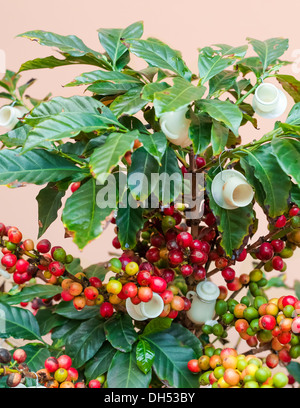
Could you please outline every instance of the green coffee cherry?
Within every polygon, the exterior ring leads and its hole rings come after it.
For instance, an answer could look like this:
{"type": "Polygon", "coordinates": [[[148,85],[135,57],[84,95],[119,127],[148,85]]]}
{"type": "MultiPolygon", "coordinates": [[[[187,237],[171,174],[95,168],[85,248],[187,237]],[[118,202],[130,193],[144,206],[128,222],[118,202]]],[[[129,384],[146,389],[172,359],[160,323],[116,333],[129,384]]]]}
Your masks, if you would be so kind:
{"type": "Polygon", "coordinates": [[[215,307],[216,314],[220,316],[224,315],[227,311],[228,307],[227,304],[227,302],[223,300],[217,300],[215,307]]]}
{"type": "Polygon", "coordinates": [[[250,306],[250,300],[248,296],[243,296],[240,301],[240,303],[246,305],[246,306],[250,306]]]}
{"type": "Polygon", "coordinates": [[[257,309],[253,307],[247,307],[244,311],[243,313],[243,317],[250,322],[251,321],[254,319],[257,319],[259,316],[257,309]]]}

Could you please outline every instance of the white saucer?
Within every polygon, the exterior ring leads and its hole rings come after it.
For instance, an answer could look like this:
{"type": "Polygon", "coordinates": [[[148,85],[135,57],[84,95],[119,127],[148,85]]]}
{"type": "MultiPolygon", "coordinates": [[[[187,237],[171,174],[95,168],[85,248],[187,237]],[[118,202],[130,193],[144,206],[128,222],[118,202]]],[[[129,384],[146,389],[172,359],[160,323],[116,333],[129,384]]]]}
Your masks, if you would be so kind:
{"type": "Polygon", "coordinates": [[[255,112],[260,116],[264,118],[276,118],[282,115],[285,111],[287,107],[287,100],[286,96],[282,90],[278,90],[279,94],[279,99],[277,105],[277,107],[273,110],[269,112],[264,112],[259,109],[256,105],[256,100],[254,96],[253,99],[252,106],[255,112]]]}
{"type": "Polygon", "coordinates": [[[232,169],[233,170],[224,170],[217,174],[212,181],[211,190],[212,195],[216,204],[222,208],[227,209],[234,209],[239,208],[238,206],[230,205],[224,201],[222,193],[224,184],[228,181],[229,178],[234,177],[240,177],[242,180],[247,181],[247,179],[241,173],[237,171],[232,169]]]}

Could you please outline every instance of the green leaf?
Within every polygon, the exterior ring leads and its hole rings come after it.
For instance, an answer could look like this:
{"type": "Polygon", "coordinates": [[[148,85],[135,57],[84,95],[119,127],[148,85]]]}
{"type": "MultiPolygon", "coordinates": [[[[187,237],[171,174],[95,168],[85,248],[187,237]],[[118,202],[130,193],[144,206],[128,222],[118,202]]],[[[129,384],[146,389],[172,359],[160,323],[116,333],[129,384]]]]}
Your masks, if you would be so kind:
{"type": "Polygon", "coordinates": [[[159,169],[159,174],[160,180],[159,185],[156,185],[154,193],[164,205],[176,200],[176,199],[182,191],[182,173],[178,165],[178,161],[173,149],[168,146],[164,155],[162,159],[161,165],[159,169]]]}
{"type": "Polygon", "coordinates": [[[295,103],[296,103],[300,102],[300,81],[297,80],[294,76],[290,75],[281,75],[277,74],[275,77],[282,86],[285,91],[293,98],[295,103]]]}
{"type": "Polygon", "coordinates": [[[126,43],[128,43],[130,47],[130,51],[137,56],[144,59],[149,65],[174,72],[178,75],[183,77],[188,80],[192,79],[191,78],[191,71],[187,67],[178,52],[174,50],[167,45],[160,41],[153,38],[150,38],[146,40],[127,40],[126,43]]]}
{"type": "Polygon", "coordinates": [[[123,95],[118,96],[115,100],[111,103],[110,108],[114,114],[118,117],[125,114],[128,115],[134,115],[144,107],[148,102],[141,98],[140,93],[142,87],[134,87],[123,95]]]}
{"type": "Polygon", "coordinates": [[[128,186],[130,190],[133,197],[137,200],[143,201],[147,199],[152,192],[154,187],[151,178],[152,174],[158,174],[159,170],[159,165],[156,159],[144,148],[140,147],[134,151],[131,157],[132,163],[130,168],[128,172],[128,186]],[[141,176],[143,176],[142,181],[141,176]]]}
{"type": "Polygon", "coordinates": [[[260,181],[256,178],[254,173],[254,169],[245,159],[241,157],[240,162],[241,166],[245,172],[245,175],[248,182],[253,188],[255,192],[255,199],[259,205],[263,208],[264,208],[264,204],[266,197],[266,195],[263,187],[260,181]]]}
{"type": "Polygon", "coordinates": [[[114,348],[119,350],[123,352],[127,352],[131,351],[133,345],[137,339],[138,335],[134,328],[132,321],[129,315],[123,314],[119,316],[115,316],[104,324],[104,328],[107,340],[109,341],[114,348]]]}
{"type": "Polygon", "coordinates": [[[68,320],[66,323],[61,326],[53,329],[51,336],[52,341],[53,339],[53,343],[52,345],[56,347],[63,347],[65,344],[69,336],[70,335],[75,332],[81,323],[79,320],[68,320]]]}
{"type": "Polygon", "coordinates": [[[10,306],[9,304],[0,303],[0,321],[2,330],[0,332],[1,338],[15,337],[15,339],[36,340],[36,339],[41,340],[40,332],[37,320],[32,313],[28,310],[22,308],[10,306]]]}
{"type": "Polygon", "coordinates": [[[298,299],[300,298],[300,281],[296,281],[298,280],[294,281],[294,284],[295,294],[298,299]]]}
{"type": "Polygon", "coordinates": [[[77,77],[71,82],[65,85],[65,87],[69,87],[74,86],[91,84],[97,81],[110,81],[114,82],[118,84],[127,83],[136,84],[142,84],[140,80],[132,75],[128,75],[120,72],[114,71],[108,71],[97,70],[93,71],[84,73],[77,77]]]}
{"type": "Polygon", "coordinates": [[[140,133],[139,138],[140,142],[142,143],[145,150],[156,159],[158,163],[161,164],[162,157],[164,156],[167,146],[167,141],[166,137],[163,132],[156,132],[152,134],[146,134],[140,133]]]}
{"type": "Polygon", "coordinates": [[[261,60],[257,57],[248,57],[248,58],[241,59],[243,60],[237,62],[237,66],[240,71],[241,71],[243,75],[245,75],[251,72],[252,72],[258,77],[262,75],[263,71],[263,66],[261,60]]]}
{"type": "Polygon", "coordinates": [[[171,319],[167,317],[163,318],[162,317],[158,317],[154,319],[153,319],[148,323],[143,332],[142,336],[146,336],[169,329],[172,323],[172,319],[171,319]]]}
{"type": "Polygon", "coordinates": [[[65,190],[59,190],[56,186],[51,183],[41,190],[40,191],[36,198],[38,205],[38,211],[39,229],[38,238],[40,238],[54,221],[55,221],[58,215],[58,211],[62,205],[62,199],[65,194],[65,190]]]}
{"type": "Polygon", "coordinates": [[[114,127],[115,123],[102,115],[88,112],[78,112],[72,113],[66,112],[68,113],[61,113],[41,122],[29,132],[27,139],[24,145],[23,152],[26,152],[38,146],[43,148],[45,142],[49,142],[59,141],[65,138],[72,138],[77,136],[80,132],[89,133],[101,130],[107,130],[114,127]]]}
{"type": "Polygon", "coordinates": [[[284,214],[288,208],[288,200],[291,183],[290,179],[283,171],[280,167],[276,159],[272,153],[271,145],[265,145],[251,151],[247,150],[248,155],[245,159],[254,169],[254,175],[261,183],[265,191],[266,197],[264,204],[265,208],[271,218],[284,214]]]}
{"type": "Polygon", "coordinates": [[[53,329],[60,326],[64,325],[67,321],[64,317],[57,315],[54,313],[52,313],[52,310],[48,308],[40,308],[35,316],[37,320],[39,325],[41,335],[43,336],[47,334],[53,329]]]}
{"type": "Polygon", "coordinates": [[[20,347],[26,352],[27,356],[26,363],[30,369],[31,371],[35,372],[41,369],[44,365],[46,359],[51,356],[50,351],[46,348],[41,345],[27,344],[27,345],[20,347]]]}
{"type": "Polygon", "coordinates": [[[300,187],[297,185],[292,183],[291,194],[291,202],[299,206],[300,206],[300,187]]]}
{"type": "Polygon", "coordinates": [[[66,202],[62,215],[62,219],[65,226],[73,235],[73,239],[80,249],[82,249],[91,241],[99,236],[102,231],[101,222],[110,214],[113,209],[108,207],[101,209],[97,203],[97,195],[103,187],[98,185],[97,184],[95,179],[90,179],[71,195],[66,202]]]}
{"type": "Polygon", "coordinates": [[[116,64],[122,56],[128,49],[122,44],[121,40],[125,38],[140,38],[143,33],[143,21],[138,22],[134,23],[124,29],[98,29],[100,42],[111,59],[113,64],[113,67],[119,69],[123,68],[124,64],[116,64]]]}
{"type": "Polygon", "coordinates": [[[170,87],[166,82],[156,82],[152,83],[149,83],[143,87],[141,98],[146,100],[148,101],[152,101],[153,103],[154,96],[156,92],[161,92],[170,87]]]}
{"type": "Polygon", "coordinates": [[[273,153],[276,157],[279,164],[283,171],[288,175],[294,178],[294,180],[300,185],[299,163],[300,157],[300,149],[299,140],[284,138],[277,139],[273,139],[271,144],[273,153]]]}
{"type": "Polygon", "coordinates": [[[89,360],[93,357],[103,344],[105,340],[104,326],[104,322],[98,318],[93,318],[86,321],[82,322],[75,332],[68,336],[66,343],[66,353],[73,359],[73,363],[75,367],[80,367],[89,360]]]}
{"type": "Polygon", "coordinates": [[[7,147],[18,147],[23,146],[28,134],[31,129],[31,127],[25,124],[25,125],[19,127],[12,130],[5,134],[1,135],[0,136],[0,141],[7,147]]]}
{"type": "Polygon", "coordinates": [[[76,166],[71,162],[55,154],[42,149],[33,150],[20,156],[21,150],[19,147],[18,149],[11,150],[5,149],[0,151],[0,184],[4,185],[15,181],[24,182],[40,185],[49,182],[56,182],[72,176],[83,174],[84,170],[76,166]]]}
{"type": "Polygon", "coordinates": [[[22,72],[30,70],[37,69],[53,68],[62,66],[71,65],[78,63],[76,60],[68,58],[63,59],[59,59],[53,56],[47,56],[49,57],[42,58],[38,58],[31,60],[27,61],[20,66],[19,72],[22,72]]]}
{"type": "Polygon", "coordinates": [[[107,107],[99,101],[89,96],[78,96],[76,95],[68,98],[60,97],[53,98],[50,100],[42,103],[32,110],[30,114],[26,116],[26,122],[33,126],[47,119],[51,119],[55,115],[63,113],[68,113],[73,114],[86,112],[87,113],[99,114],[99,110],[105,118],[112,119],[111,123],[119,127],[120,124],[107,107]]]}
{"type": "Polygon", "coordinates": [[[189,128],[189,137],[193,143],[193,147],[195,154],[202,154],[206,149],[209,145],[211,141],[211,137],[212,121],[208,115],[204,114],[199,114],[191,116],[192,122],[189,128]]]}
{"type": "Polygon", "coordinates": [[[103,282],[108,271],[107,270],[103,265],[99,264],[94,264],[85,269],[84,270],[85,275],[86,273],[87,278],[96,277],[100,279],[103,282]]]}
{"type": "Polygon", "coordinates": [[[119,133],[115,132],[110,134],[103,145],[95,150],[90,159],[90,165],[91,171],[94,175],[94,176],[100,184],[104,184],[104,183],[112,169],[115,167],[127,151],[131,150],[134,144],[134,140],[138,137],[139,133],[136,130],[131,132],[123,133],[119,133]]]}
{"type": "Polygon", "coordinates": [[[211,137],[213,152],[214,155],[219,155],[224,149],[227,143],[229,131],[229,129],[225,127],[219,122],[215,120],[213,120],[213,122],[211,132],[211,137]]]}
{"type": "Polygon", "coordinates": [[[222,92],[226,91],[230,89],[235,85],[237,76],[238,76],[238,72],[224,70],[210,79],[209,82],[209,97],[218,92],[222,92]]]}
{"type": "Polygon", "coordinates": [[[286,122],[287,123],[294,126],[300,125],[300,102],[293,105],[293,106],[287,117],[286,122]]]}
{"type": "Polygon", "coordinates": [[[209,55],[204,51],[200,51],[198,59],[198,65],[199,73],[201,80],[201,84],[203,84],[213,77],[221,72],[234,63],[235,59],[225,58],[221,55],[217,55],[213,56],[209,55]]]}
{"type": "Polygon", "coordinates": [[[51,47],[56,47],[61,51],[70,55],[74,57],[78,57],[83,56],[87,54],[91,54],[95,56],[100,59],[103,58],[101,54],[91,49],[85,45],[81,39],[74,35],[63,36],[50,32],[39,30],[29,31],[18,35],[18,37],[28,38],[28,39],[39,42],[39,44],[51,47]]]}
{"type": "Polygon", "coordinates": [[[276,37],[278,38],[273,38],[262,41],[251,38],[246,38],[252,46],[254,50],[258,55],[263,66],[263,71],[267,70],[268,66],[276,62],[276,61],[288,48],[288,40],[280,37],[276,37]]]}
{"type": "Polygon", "coordinates": [[[74,307],[73,302],[62,302],[56,307],[55,311],[58,315],[63,316],[69,319],[78,320],[84,320],[93,318],[97,316],[99,316],[99,306],[85,306],[84,310],[79,311],[74,307]]]}
{"type": "Polygon", "coordinates": [[[273,278],[269,279],[267,284],[264,288],[265,290],[274,287],[283,287],[287,288],[287,286],[284,282],[286,278],[287,277],[283,274],[280,275],[276,277],[271,277],[273,278]]]}
{"type": "Polygon", "coordinates": [[[136,244],[136,235],[139,230],[143,227],[144,221],[143,215],[143,211],[142,207],[132,208],[127,201],[127,206],[124,208],[120,207],[117,214],[116,223],[118,227],[118,238],[121,245],[122,249],[127,249],[134,248],[136,244]]]}
{"type": "Polygon", "coordinates": [[[117,350],[113,348],[109,342],[105,341],[99,350],[85,366],[85,371],[84,373],[85,377],[88,382],[107,372],[114,356],[116,354],[117,350]]]}
{"type": "Polygon", "coordinates": [[[199,357],[203,354],[202,351],[203,347],[201,342],[196,336],[183,326],[181,324],[175,323],[173,324],[172,324],[170,328],[165,331],[165,333],[172,335],[180,344],[181,346],[185,346],[189,347],[193,349],[197,357],[199,357]]]}
{"type": "Polygon", "coordinates": [[[134,347],[131,352],[127,353],[123,353],[119,351],[115,354],[113,358],[107,374],[107,382],[108,388],[148,388],[151,380],[151,372],[148,372],[146,375],[141,372],[137,364],[136,359],[136,347],[134,347]]]}
{"type": "Polygon", "coordinates": [[[175,77],[173,80],[174,85],[162,91],[154,93],[154,104],[156,115],[159,117],[162,113],[171,111],[175,111],[179,108],[190,103],[195,100],[201,99],[205,91],[205,87],[197,87],[193,86],[190,82],[180,77],[175,77]]]}
{"type": "Polygon", "coordinates": [[[28,302],[37,297],[47,299],[52,297],[62,292],[62,288],[59,286],[40,284],[34,284],[36,285],[24,287],[21,291],[14,295],[3,298],[4,297],[0,297],[0,302],[4,301],[6,304],[13,305],[19,304],[21,302],[28,302]]]}
{"type": "Polygon", "coordinates": [[[27,89],[31,86],[36,82],[36,79],[31,79],[24,84],[18,88],[19,93],[21,98],[22,98],[27,89]]]}
{"type": "Polygon", "coordinates": [[[296,362],[291,362],[287,365],[287,369],[289,373],[289,375],[290,373],[299,384],[300,381],[300,363],[296,362]]]}
{"type": "Polygon", "coordinates": [[[198,102],[199,108],[204,112],[208,114],[214,119],[223,122],[237,137],[240,125],[243,117],[242,113],[239,108],[235,105],[228,101],[214,100],[202,100],[198,102]]]}
{"type": "Polygon", "coordinates": [[[80,272],[82,272],[81,261],[80,263],[80,258],[74,258],[72,262],[66,266],[67,271],[73,275],[75,275],[80,272]]]}
{"type": "Polygon", "coordinates": [[[171,387],[180,388],[194,388],[199,387],[198,377],[189,372],[187,365],[187,361],[196,358],[194,351],[190,348],[181,346],[175,337],[165,332],[154,333],[145,338],[150,345],[151,348],[155,354],[155,359],[153,365],[155,372],[160,380],[167,381],[171,387]]]}
{"type": "Polygon", "coordinates": [[[130,90],[132,88],[136,88],[136,83],[116,83],[109,82],[97,81],[88,87],[87,90],[99,95],[118,95],[123,94],[130,90]]]}
{"type": "Polygon", "coordinates": [[[211,208],[217,220],[218,228],[222,237],[221,245],[225,250],[227,255],[231,256],[234,250],[238,250],[242,245],[244,240],[249,234],[249,230],[253,222],[254,215],[252,204],[232,210],[227,210],[220,207],[215,203],[211,193],[211,188],[212,178],[210,174],[207,174],[206,179],[207,192],[208,192],[211,208]]]}
{"type": "Polygon", "coordinates": [[[155,355],[155,354],[152,350],[149,343],[146,340],[142,339],[138,342],[136,350],[136,357],[137,365],[141,371],[145,374],[147,374],[151,369],[154,361],[155,355]]]}

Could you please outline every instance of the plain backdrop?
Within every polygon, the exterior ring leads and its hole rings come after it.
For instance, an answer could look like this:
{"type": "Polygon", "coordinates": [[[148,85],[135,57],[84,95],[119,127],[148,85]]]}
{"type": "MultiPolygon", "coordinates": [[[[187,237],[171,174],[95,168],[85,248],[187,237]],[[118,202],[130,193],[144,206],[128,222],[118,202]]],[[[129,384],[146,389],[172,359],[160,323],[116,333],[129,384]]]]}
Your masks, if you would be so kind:
{"type": "MultiPolygon", "coordinates": [[[[176,0],[153,0],[146,2],[135,0],[115,0],[111,1],[93,0],[78,1],[60,0],[43,1],[39,0],[14,0],[13,2],[1,1],[0,46],[6,53],[7,69],[18,70],[23,61],[55,54],[54,50],[22,38],[16,38],[17,34],[30,30],[40,29],[65,35],[76,34],[91,48],[102,51],[97,34],[98,28],[121,28],[140,20],[144,21],[144,37],[156,37],[167,43],[172,47],[182,51],[183,57],[190,68],[197,73],[197,49],[216,43],[225,43],[236,46],[245,44],[247,36],[263,40],[279,36],[289,38],[290,46],[283,59],[294,61],[293,65],[287,66],[280,72],[293,75],[300,79],[296,57],[297,52],[300,48],[299,27],[300,2],[296,0],[279,1],[275,0],[254,0],[250,2],[213,0],[209,1],[191,0],[185,2],[176,0]]],[[[22,188],[11,189],[0,185],[0,221],[6,224],[19,226],[25,238],[37,239],[38,223],[36,196],[41,187],[28,185],[22,188]]],[[[54,95],[68,96],[82,93],[83,88],[63,88],[63,85],[69,82],[78,74],[95,68],[84,66],[57,68],[25,72],[22,76],[22,83],[33,77],[39,80],[27,91],[34,97],[42,98],[50,92],[54,95]]],[[[44,235],[55,245],[62,245],[75,256],[80,256],[84,267],[94,263],[107,260],[112,250],[111,242],[114,235],[112,225],[108,227],[102,236],[87,246],[81,253],[70,239],[64,239],[64,228],[59,218],[44,235]]],[[[242,131],[243,143],[259,137],[274,127],[274,120],[259,119],[259,131],[248,125],[242,131]]],[[[292,259],[288,260],[287,282],[290,286],[297,279],[300,251],[292,259]]],[[[251,259],[235,268],[239,272],[251,272],[251,259]]],[[[267,233],[266,223],[262,217],[258,234],[267,233]]],[[[289,107],[280,120],[284,120],[292,104],[292,99],[288,96],[289,107]]],[[[141,69],[145,64],[135,57],[134,62],[141,69]]],[[[281,294],[282,289],[274,289],[274,295],[281,294]]],[[[277,276],[277,272],[271,272],[269,276],[277,276]]],[[[0,106],[6,102],[0,99],[0,106]]]]}

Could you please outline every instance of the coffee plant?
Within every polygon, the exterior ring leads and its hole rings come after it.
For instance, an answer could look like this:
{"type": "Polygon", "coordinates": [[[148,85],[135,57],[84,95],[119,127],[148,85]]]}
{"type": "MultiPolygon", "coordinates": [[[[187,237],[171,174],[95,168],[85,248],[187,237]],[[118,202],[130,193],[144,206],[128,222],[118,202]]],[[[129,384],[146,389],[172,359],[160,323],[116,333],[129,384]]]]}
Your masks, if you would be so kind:
{"type": "Polygon", "coordinates": [[[292,76],[278,73],[288,62],[281,58],[288,48],[288,39],[273,38],[262,41],[250,38],[240,47],[218,44],[199,49],[198,73],[192,73],[178,52],[156,38],[142,39],[143,23],[137,22],[124,29],[98,29],[98,37],[104,52],[91,49],[74,35],[65,36],[43,31],[31,31],[18,35],[56,49],[59,54],[24,62],[18,72],[7,71],[0,83],[0,97],[9,101],[0,111],[1,124],[10,130],[0,136],[0,185],[19,187],[29,183],[42,186],[37,198],[39,234],[35,242],[21,233],[17,226],[0,224],[1,272],[10,289],[0,293],[0,387],[41,386],[51,388],[197,388],[205,385],[214,388],[280,388],[300,382],[300,283],[296,280],[293,289],[285,285],[286,259],[293,256],[300,244],[300,82],[292,76]],[[57,217],[67,193],[61,218],[68,236],[81,250],[101,234],[108,224],[114,224],[113,249],[123,251],[111,258],[85,268],[60,246],[55,246],[45,238],[47,230],[57,217]],[[85,88],[85,96],[33,98],[26,93],[35,80],[22,83],[21,74],[26,71],[75,65],[92,66],[63,86],[85,88]],[[264,236],[258,237],[257,207],[261,208],[269,226],[264,236]],[[284,115],[285,121],[273,120],[268,134],[260,135],[260,117],[275,118],[284,115]],[[235,267],[246,259],[252,259],[253,268],[237,277],[235,267]],[[268,296],[268,289],[274,286],[283,288],[290,293],[274,299],[268,296]],[[144,61],[144,69],[133,69],[131,55],[144,61]],[[241,132],[246,125],[253,139],[243,144],[241,132]],[[233,346],[228,338],[233,331],[239,334],[239,343],[233,346]],[[247,343],[249,350],[240,355],[237,350],[240,341],[247,343]],[[295,101],[290,112],[286,108],[286,93],[295,101]],[[212,283],[217,274],[224,279],[223,286],[212,283]],[[24,346],[16,347],[12,339],[22,339],[24,346]]]}

